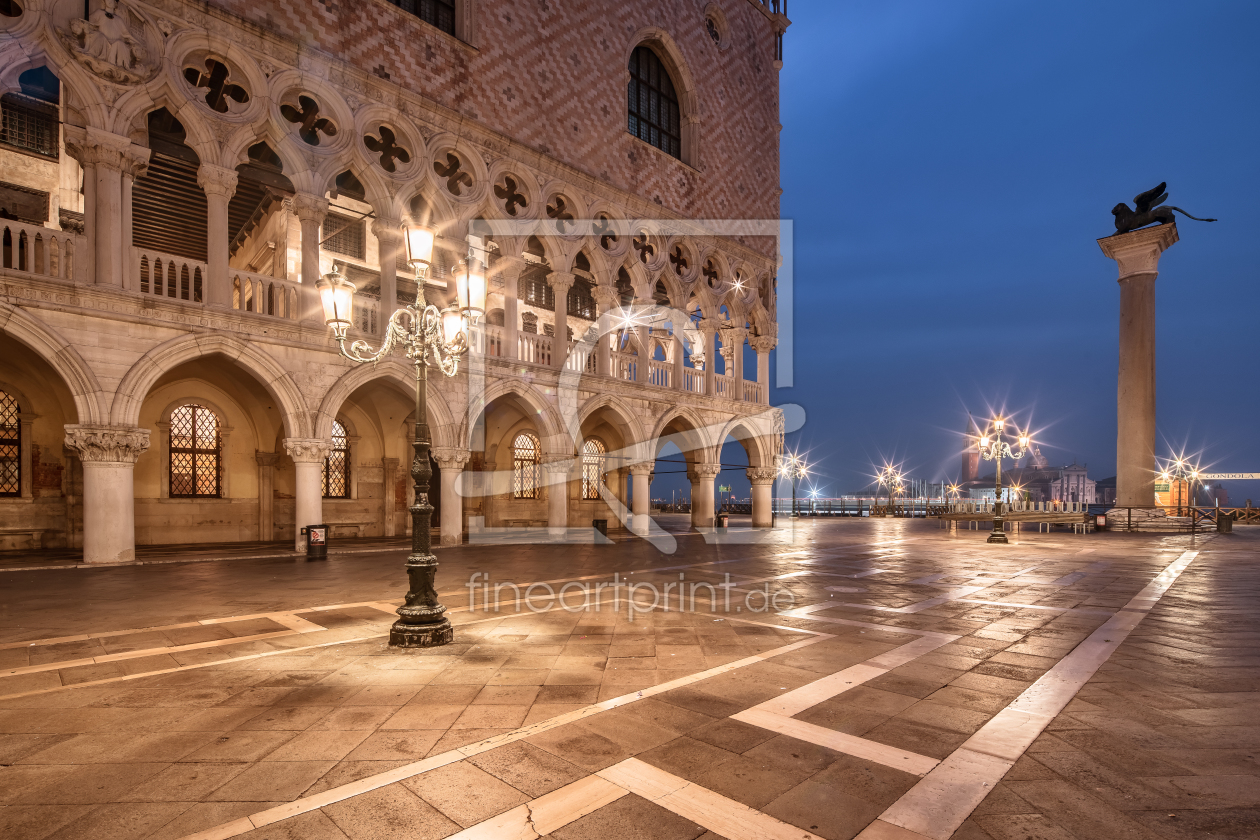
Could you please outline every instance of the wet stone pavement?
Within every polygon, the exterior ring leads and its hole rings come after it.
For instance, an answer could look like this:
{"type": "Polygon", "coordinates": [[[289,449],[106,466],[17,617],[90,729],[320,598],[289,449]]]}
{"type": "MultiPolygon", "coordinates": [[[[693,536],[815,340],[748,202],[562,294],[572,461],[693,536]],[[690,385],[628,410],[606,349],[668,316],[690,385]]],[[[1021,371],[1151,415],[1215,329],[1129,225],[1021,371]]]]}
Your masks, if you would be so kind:
{"type": "Polygon", "coordinates": [[[401,550],[341,555],[321,563],[279,558],[87,569],[0,572],[0,836],[7,840],[244,838],[332,840],[565,838],[946,840],[1260,837],[1260,569],[1260,534],[1246,528],[1225,536],[1022,534],[1009,546],[988,546],[982,532],[940,530],[933,521],[804,521],[759,542],[711,543],[705,535],[676,536],[673,554],[632,538],[613,545],[468,546],[440,551],[439,589],[456,628],[454,645],[422,651],[390,651],[385,638],[405,585],[401,550]]]}

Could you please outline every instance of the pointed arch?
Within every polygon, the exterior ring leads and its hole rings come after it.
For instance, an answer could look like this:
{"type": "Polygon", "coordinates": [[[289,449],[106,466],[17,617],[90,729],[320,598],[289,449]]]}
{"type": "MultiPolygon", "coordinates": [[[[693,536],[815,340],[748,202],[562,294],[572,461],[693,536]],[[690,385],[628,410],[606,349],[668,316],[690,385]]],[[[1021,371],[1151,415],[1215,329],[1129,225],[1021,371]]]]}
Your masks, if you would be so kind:
{"type": "Polygon", "coordinates": [[[649,457],[655,457],[663,445],[661,438],[668,434],[681,438],[682,445],[675,439],[675,443],[688,461],[699,460],[703,462],[711,461],[714,445],[710,438],[708,427],[696,412],[688,407],[676,406],[665,413],[655,426],[650,437],[651,447],[649,457]],[[680,432],[666,432],[670,425],[680,420],[680,432]]]}
{"type": "Polygon", "coordinates": [[[565,433],[564,427],[554,408],[532,387],[524,382],[513,380],[499,380],[489,387],[482,393],[469,399],[468,413],[460,442],[462,448],[471,448],[473,429],[488,405],[503,396],[516,395],[534,410],[540,431],[544,437],[544,451],[557,453],[572,454],[572,441],[565,433]],[[569,441],[566,449],[564,441],[569,441]]]}
{"type": "MultiPolygon", "coordinates": [[[[415,370],[413,365],[400,359],[388,358],[374,365],[354,365],[341,375],[325,395],[312,419],[313,437],[326,439],[331,433],[333,422],[350,396],[362,386],[377,380],[386,380],[397,385],[405,393],[415,393],[415,370]]],[[[444,396],[439,389],[430,387],[426,402],[430,415],[438,422],[430,424],[433,429],[434,446],[445,447],[455,447],[460,442],[455,420],[444,396]]]]}
{"type": "Polygon", "coordinates": [[[132,365],[120,382],[110,412],[111,423],[136,426],[144,399],[158,379],[168,371],[186,362],[212,355],[223,355],[254,376],[277,401],[287,437],[310,438],[311,426],[305,399],[287,371],[276,361],[253,345],[230,336],[220,335],[187,335],[172,339],[153,348],[132,365]]]}
{"type": "MultiPolygon", "coordinates": [[[[628,448],[639,450],[648,440],[646,432],[635,413],[623,399],[614,394],[600,394],[588,399],[579,410],[570,428],[570,433],[576,444],[580,445],[583,437],[581,430],[585,423],[595,412],[606,408],[614,413],[624,428],[628,448]]],[[[646,457],[648,453],[640,453],[641,457],[646,457]]]]}
{"type": "Polygon", "coordinates": [[[108,418],[107,397],[95,374],[76,350],[54,330],[21,308],[0,301],[0,332],[11,337],[36,353],[59,374],[72,394],[79,424],[106,423],[108,418]]]}

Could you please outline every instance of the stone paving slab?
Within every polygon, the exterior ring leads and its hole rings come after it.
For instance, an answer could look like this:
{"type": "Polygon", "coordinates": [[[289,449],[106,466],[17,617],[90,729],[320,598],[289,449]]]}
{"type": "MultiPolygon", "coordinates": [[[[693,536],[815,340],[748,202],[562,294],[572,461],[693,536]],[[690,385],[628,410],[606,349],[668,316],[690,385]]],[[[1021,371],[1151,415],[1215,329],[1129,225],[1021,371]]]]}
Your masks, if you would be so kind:
{"type": "Polygon", "coordinates": [[[94,572],[99,593],[80,610],[78,642],[29,645],[65,635],[49,611],[77,586],[70,571],[11,576],[0,637],[31,662],[29,650],[87,642],[97,658],[111,656],[107,643],[131,659],[0,676],[0,837],[221,838],[498,837],[554,837],[864,838],[924,836],[879,819],[924,781],[888,762],[905,753],[930,763],[955,761],[971,740],[1179,558],[1199,552],[1091,677],[956,825],[959,838],[1250,836],[1256,831],[1260,728],[1252,724],[1260,667],[1248,621],[1254,608],[1256,538],[1246,531],[1215,539],[1145,535],[1022,535],[1012,546],[988,547],[979,536],[901,520],[800,523],[792,540],[766,545],[711,545],[693,537],[672,557],[637,541],[616,546],[531,547],[443,549],[439,583],[457,626],[456,645],[414,653],[391,652],[383,643],[403,582],[397,557],[368,555],[320,564],[277,562],[122,568],[94,572]],[[664,609],[641,591],[633,621],[621,607],[519,614],[469,610],[469,590],[458,585],[477,571],[518,582],[629,579],[639,583],[733,585],[700,591],[694,612],[664,609]],[[272,638],[221,637],[197,651],[169,625],[279,629],[272,638]],[[742,720],[792,694],[809,705],[785,717],[806,740],[742,720]],[[784,611],[749,612],[765,588],[792,596],[784,611]],[[314,626],[296,630],[279,622],[293,614],[314,626]],[[164,673],[118,672],[124,661],[164,673]]]}

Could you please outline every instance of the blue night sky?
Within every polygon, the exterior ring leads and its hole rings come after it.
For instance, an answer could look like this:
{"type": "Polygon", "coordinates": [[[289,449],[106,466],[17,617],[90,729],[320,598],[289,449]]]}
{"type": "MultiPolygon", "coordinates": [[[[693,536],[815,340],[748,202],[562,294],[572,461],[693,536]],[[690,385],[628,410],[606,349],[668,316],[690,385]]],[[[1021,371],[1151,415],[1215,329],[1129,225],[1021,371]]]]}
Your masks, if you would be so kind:
{"type": "MultiPolygon", "coordinates": [[[[1220,471],[1259,471],[1257,330],[1260,296],[1254,231],[1260,228],[1258,130],[1260,2],[1040,3],[887,0],[793,1],[781,78],[783,217],[795,220],[795,383],[773,391],[772,404],[799,403],[809,419],[788,445],[807,451],[821,474],[817,485],[831,495],[863,486],[874,465],[892,459],[918,479],[956,479],[966,415],[1001,407],[1033,425],[1050,463],[1088,462],[1092,479],[1114,476],[1118,307],[1117,269],[1094,241],[1115,231],[1109,208],[1166,179],[1171,203],[1217,224],[1179,220],[1180,242],[1163,255],[1158,282],[1158,434],[1165,453],[1184,446],[1220,471]]],[[[1228,484],[1233,500],[1260,499],[1260,485],[1228,484]]],[[[747,463],[735,443],[727,443],[723,462],[747,463]]],[[[720,478],[747,493],[741,471],[720,478]]]]}

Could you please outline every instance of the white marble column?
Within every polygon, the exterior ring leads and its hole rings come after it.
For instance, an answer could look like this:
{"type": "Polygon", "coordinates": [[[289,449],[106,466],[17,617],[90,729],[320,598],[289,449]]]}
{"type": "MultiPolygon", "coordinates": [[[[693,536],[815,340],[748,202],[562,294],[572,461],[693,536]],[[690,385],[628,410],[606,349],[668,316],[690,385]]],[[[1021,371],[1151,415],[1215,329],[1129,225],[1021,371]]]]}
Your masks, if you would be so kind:
{"type": "Polygon", "coordinates": [[[681,325],[674,325],[673,336],[673,374],[672,385],[674,389],[685,390],[685,335],[681,325]]]}
{"type": "Polygon", "coordinates": [[[447,546],[461,545],[464,521],[463,516],[463,497],[459,492],[457,485],[464,466],[472,454],[468,451],[443,447],[433,449],[432,454],[441,471],[441,496],[440,531],[441,545],[447,546]]]}
{"type": "Polygon", "coordinates": [[[728,343],[729,354],[726,358],[727,368],[726,373],[732,377],[732,386],[733,391],[730,396],[733,400],[742,401],[744,397],[744,346],[748,332],[747,328],[738,327],[724,331],[723,340],[728,343]]]}
{"type": "Polygon", "coordinates": [[[715,499],[714,480],[720,472],[720,465],[711,463],[697,463],[688,468],[688,474],[691,484],[692,527],[714,527],[715,499]]]}
{"type": "Polygon", "coordinates": [[[124,241],[123,173],[132,161],[142,157],[147,160],[148,149],[133,151],[130,138],[89,127],[85,129],[66,126],[65,136],[68,153],[83,165],[85,180],[85,225],[92,247],[93,281],[99,285],[124,288],[130,243],[124,241]]]}
{"type": "Polygon", "coordinates": [[[309,439],[287,438],[282,441],[287,453],[294,462],[296,478],[295,485],[295,548],[303,554],[306,549],[302,528],[323,523],[322,506],[322,482],[324,462],[332,448],[331,441],[322,439],[309,439]]]}
{"type": "Polygon", "coordinates": [[[755,468],[751,467],[746,470],[746,474],[750,481],[751,485],[752,527],[757,528],[771,527],[773,523],[772,499],[773,495],[773,484],[778,472],[772,468],[762,467],[755,468]]]}
{"type": "MultiPolygon", "coordinates": [[[[606,333],[599,337],[595,348],[596,360],[596,374],[600,376],[612,376],[611,354],[612,334],[606,333]]],[[[619,306],[619,299],[615,290],[612,286],[600,285],[592,289],[597,308],[597,318],[601,318],[619,306]]]]}
{"type": "Polygon", "coordinates": [[[398,308],[397,297],[397,259],[404,246],[400,224],[397,220],[376,219],[372,224],[372,231],[378,241],[378,258],[380,266],[380,310],[378,314],[378,335],[385,336],[388,330],[389,316],[398,308]]]}
{"type": "Polygon", "coordinates": [[[569,482],[574,460],[571,456],[563,456],[544,463],[543,467],[547,474],[547,487],[548,531],[554,535],[564,535],[568,526],[569,482]]]}
{"type": "Polygon", "coordinates": [[[122,173],[122,240],[121,249],[123,256],[123,287],[131,291],[139,291],[139,277],[135,276],[132,267],[131,250],[133,243],[134,220],[133,211],[133,196],[135,179],[144,175],[147,170],[150,150],[132,144],[124,156],[124,167],[122,173]]]}
{"type": "Polygon", "coordinates": [[[762,404],[768,404],[768,399],[770,387],[769,364],[769,355],[778,342],[774,336],[754,336],[750,341],[753,348],[757,353],[757,374],[756,381],[760,384],[761,400],[762,404]]]}
{"type": "Polygon", "coordinates": [[[238,177],[235,170],[203,163],[198,171],[198,182],[205,194],[207,205],[207,276],[205,280],[205,301],[208,306],[229,310],[232,306],[232,292],[228,267],[230,245],[229,236],[228,205],[236,189],[238,177]]]}
{"type": "Polygon", "coordinates": [[[113,563],[133,561],[135,556],[134,466],[137,459],[149,446],[150,430],[137,427],[77,424],[66,424],[65,429],[65,446],[77,454],[83,466],[83,488],[84,524],[83,543],[85,563],[113,563]]]}
{"type": "Polygon", "coordinates": [[[650,482],[654,464],[646,463],[638,463],[629,465],[632,483],[632,507],[633,517],[631,528],[634,533],[645,536],[649,531],[650,515],[650,482]]]}
{"type": "Polygon", "coordinates": [[[258,468],[258,540],[266,542],[274,540],[274,482],[275,466],[279,458],[279,453],[255,451],[255,455],[258,468]]]}
{"type": "Polygon", "coordinates": [[[703,352],[705,365],[704,370],[704,395],[709,396],[716,396],[716,384],[715,380],[716,372],[716,345],[715,338],[718,331],[718,322],[713,319],[703,319],[699,326],[703,339],[703,352]]]}
{"type": "Polygon", "coordinates": [[[504,339],[503,354],[505,358],[514,359],[519,358],[519,340],[520,318],[518,300],[520,276],[526,265],[522,258],[504,256],[497,261],[496,268],[503,283],[502,291],[504,302],[504,339]]]}
{"type": "Polygon", "coordinates": [[[1116,506],[1154,506],[1154,482],[1156,474],[1156,378],[1155,367],[1156,333],[1155,285],[1160,254],[1178,240],[1176,224],[1165,224],[1097,240],[1105,255],[1118,262],[1120,290],[1119,361],[1117,403],[1117,471],[1116,506]]]}
{"type": "Polygon", "coordinates": [[[563,370],[569,353],[567,299],[569,291],[575,281],[575,275],[569,273],[552,271],[546,278],[553,290],[555,303],[554,318],[554,334],[551,357],[553,367],[557,370],[563,370]]]}
{"type": "Polygon", "coordinates": [[[316,284],[320,277],[320,250],[319,246],[321,226],[328,212],[328,203],[326,199],[315,195],[299,193],[293,197],[293,209],[301,227],[301,285],[298,320],[323,324],[322,306],[316,284]]]}
{"type": "Polygon", "coordinates": [[[384,492],[383,497],[383,536],[391,537],[396,535],[396,495],[397,473],[399,465],[399,458],[382,458],[384,492]]]}

